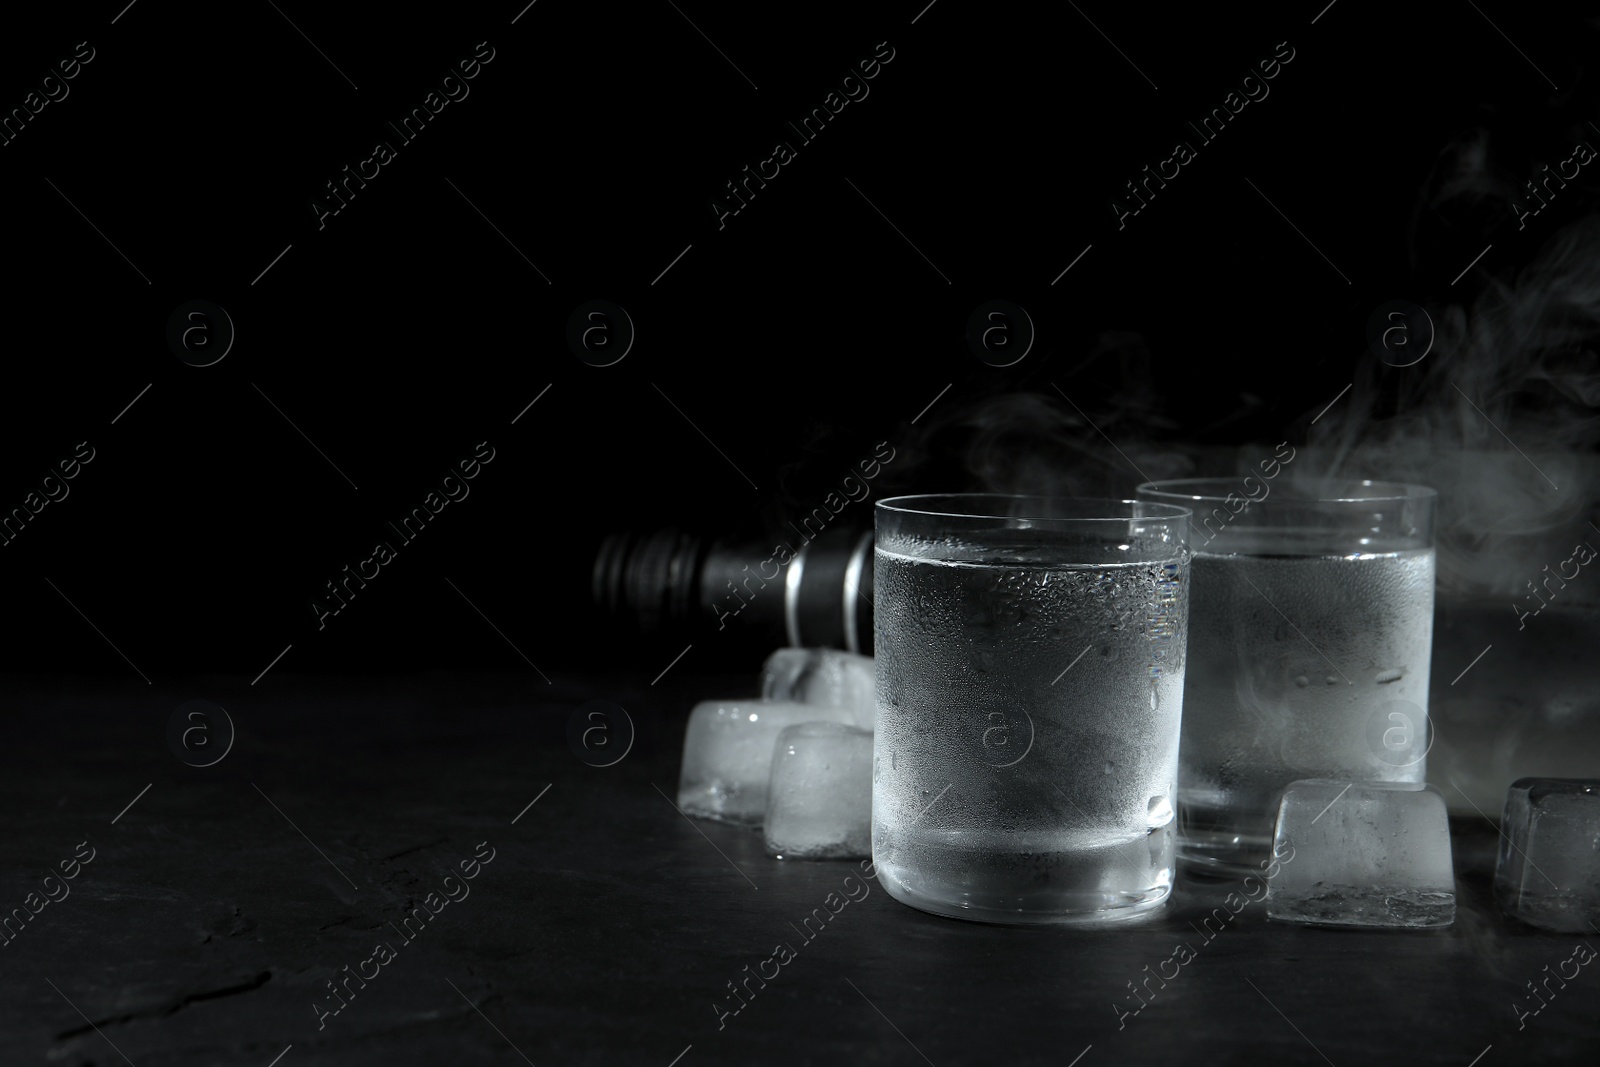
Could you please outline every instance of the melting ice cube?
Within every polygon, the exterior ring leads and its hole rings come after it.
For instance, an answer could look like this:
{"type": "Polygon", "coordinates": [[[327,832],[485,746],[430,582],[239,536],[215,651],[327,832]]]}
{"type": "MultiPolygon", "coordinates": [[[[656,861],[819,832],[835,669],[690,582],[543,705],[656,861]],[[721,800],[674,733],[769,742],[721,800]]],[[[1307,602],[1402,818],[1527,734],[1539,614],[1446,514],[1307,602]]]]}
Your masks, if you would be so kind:
{"type": "Polygon", "coordinates": [[[1293,782],[1282,796],[1273,853],[1282,858],[1279,873],[1270,881],[1265,901],[1269,919],[1314,924],[1374,927],[1443,927],[1454,922],[1455,890],[1447,811],[1443,796],[1433,787],[1414,784],[1310,779],[1293,782]]]}
{"type": "Polygon", "coordinates": [[[1495,874],[1496,895],[1505,911],[1531,925],[1561,932],[1600,932],[1600,779],[1523,778],[1513,783],[1508,792],[1502,823],[1502,839],[1495,874]]]}
{"type": "Polygon", "coordinates": [[[764,832],[766,850],[771,854],[788,858],[862,858],[870,855],[873,739],[872,732],[841,723],[815,722],[786,727],[780,735],[773,758],[764,832]]]}
{"type": "Polygon", "coordinates": [[[764,699],[790,700],[813,705],[849,708],[854,713],[856,726],[869,730],[875,729],[876,707],[876,675],[873,657],[832,649],[810,649],[782,648],[770,655],[761,671],[761,692],[764,699]]]}
{"type": "Polygon", "coordinates": [[[765,811],[770,771],[775,744],[784,727],[819,720],[852,723],[852,713],[846,709],[769,700],[713,700],[700,703],[692,710],[686,731],[677,803],[686,814],[759,827],[765,811]]]}

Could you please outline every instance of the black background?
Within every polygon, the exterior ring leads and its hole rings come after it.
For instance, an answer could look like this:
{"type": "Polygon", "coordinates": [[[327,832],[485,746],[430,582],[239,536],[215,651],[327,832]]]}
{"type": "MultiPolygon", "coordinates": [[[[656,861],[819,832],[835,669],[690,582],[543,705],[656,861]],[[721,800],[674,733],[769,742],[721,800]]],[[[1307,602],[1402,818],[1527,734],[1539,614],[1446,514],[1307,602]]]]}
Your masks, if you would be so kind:
{"type": "Polygon", "coordinates": [[[432,8],[143,3],[77,6],[11,25],[0,46],[7,109],[86,39],[97,56],[0,156],[9,275],[0,505],[17,507],[53,462],[87,439],[97,459],[3,551],[8,669],[96,673],[145,678],[257,672],[292,643],[276,670],[308,672],[526,667],[462,595],[546,673],[597,667],[654,674],[662,661],[589,621],[587,572],[601,534],[673,524],[716,534],[771,528],[810,508],[882,440],[898,451],[874,490],[973,488],[982,481],[927,433],[970,434],[967,417],[986,396],[1027,393],[1062,416],[1106,487],[1127,491],[1140,479],[1101,438],[1192,449],[1294,437],[1364,364],[1367,315],[1390,298],[1439,308],[1514,270],[1592,202],[1586,174],[1520,233],[1505,201],[1513,186],[1590,134],[1592,25],[1558,9],[1358,3],[1248,8],[965,4],[745,6],[534,4],[432,8]],[[481,440],[498,459],[323,630],[310,602],[481,440]],[[1148,207],[1119,230],[1110,201],[1246,75],[1285,40],[1295,57],[1148,207]],[[720,229],[709,202],[884,40],[895,56],[812,144],[720,229]],[[321,230],[312,202],[482,41],[496,58],[321,230]],[[965,343],[968,314],[990,298],[1022,304],[1038,331],[1032,351],[1015,367],[989,367],[965,343]],[[168,315],[191,298],[222,304],[238,330],[232,351],[213,367],[186,366],[164,342],[168,315]],[[568,314],[591,298],[626,307],[638,339],[618,365],[589,367],[564,343],[568,314]],[[1480,129],[1492,133],[1485,168],[1503,195],[1437,206],[1441,163],[1480,129]]]}

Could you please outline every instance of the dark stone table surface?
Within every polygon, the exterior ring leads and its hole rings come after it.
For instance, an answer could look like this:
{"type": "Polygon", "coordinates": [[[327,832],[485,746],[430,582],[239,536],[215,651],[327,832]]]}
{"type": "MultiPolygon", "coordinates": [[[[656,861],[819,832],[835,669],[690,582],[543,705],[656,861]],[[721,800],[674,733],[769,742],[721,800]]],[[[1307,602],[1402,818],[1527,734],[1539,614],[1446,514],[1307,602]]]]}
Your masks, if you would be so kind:
{"type": "Polygon", "coordinates": [[[5,819],[0,909],[21,909],[0,952],[0,1064],[131,1065],[536,1064],[932,1064],[1423,1063],[1456,1067],[1593,1062],[1600,1047],[1600,967],[1585,967],[1538,1003],[1529,991],[1595,939],[1540,933],[1499,915],[1489,893],[1497,831],[1485,820],[1455,825],[1459,917],[1447,931],[1398,933],[1335,931],[1269,924],[1253,903],[1208,941],[1197,928],[1237,885],[1182,879],[1164,913],[1144,926],[1105,930],[1007,928],[936,919],[899,904],[852,863],[777,861],[764,855],[758,833],[686,820],[672,806],[685,710],[699,698],[748,692],[749,679],[697,677],[685,670],[665,680],[433,674],[406,679],[196,678],[180,688],[13,677],[2,687],[8,743],[0,748],[0,791],[5,819]],[[226,707],[238,734],[223,760],[208,768],[187,767],[167,745],[168,717],[191,698],[226,707]],[[638,731],[628,756],[609,768],[586,765],[566,740],[573,711],[596,697],[624,706],[638,731]],[[783,942],[794,956],[734,1015],[728,993],[783,942]],[[1135,1015],[1129,986],[1156,972],[1182,943],[1195,954],[1135,1015]],[[796,927],[832,895],[837,913],[807,940],[796,927]],[[44,879],[73,856],[93,855],[70,881],[44,879]],[[341,1011],[327,988],[336,975],[348,983],[341,1011]]]}

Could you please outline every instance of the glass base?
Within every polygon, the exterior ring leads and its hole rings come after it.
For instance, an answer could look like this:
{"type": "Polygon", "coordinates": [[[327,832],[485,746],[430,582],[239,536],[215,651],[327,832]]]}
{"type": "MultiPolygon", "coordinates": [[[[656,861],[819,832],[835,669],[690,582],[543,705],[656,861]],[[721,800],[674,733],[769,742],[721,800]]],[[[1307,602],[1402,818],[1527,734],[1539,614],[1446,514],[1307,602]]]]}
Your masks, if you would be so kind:
{"type": "Polygon", "coordinates": [[[1144,833],[1087,832],[1071,830],[979,831],[913,827],[898,829],[880,821],[873,825],[874,864],[882,886],[897,900],[932,914],[975,921],[1011,924],[1095,924],[1128,921],[1152,913],[1167,899],[1173,885],[1175,834],[1172,824],[1144,833]]]}
{"type": "Polygon", "coordinates": [[[1048,905],[1039,899],[965,892],[950,896],[935,896],[918,890],[892,870],[877,866],[880,885],[896,900],[922,911],[947,918],[1006,925],[1051,925],[1106,926],[1137,922],[1152,918],[1163,908],[1170,896],[1171,886],[1167,884],[1156,886],[1144,894],[1075,893],[1059,895],[1048,905]]]}
{"type": "Polygon", "coordinates": [[[1272,839],[1256,835],[1230,834],[1217,832],[1201,835],[1189,834],[1180,836],[1178,846],[1178,860],[1187,875],[1218,879],[1259,875],[1270,865],[1272,857],[1272,839]]]}
{"type": "Polygon", "coordinates": [[[1270,865],[1277,803],[1274,798],[1269,812],[1265,797],[1255,804],[1247,804],[1237,797],[1232,808],[1183,800],[1179,793],[1177,857],[1187,875],[1215,878],[1231,878],[1259,874],[1270,865]]]}

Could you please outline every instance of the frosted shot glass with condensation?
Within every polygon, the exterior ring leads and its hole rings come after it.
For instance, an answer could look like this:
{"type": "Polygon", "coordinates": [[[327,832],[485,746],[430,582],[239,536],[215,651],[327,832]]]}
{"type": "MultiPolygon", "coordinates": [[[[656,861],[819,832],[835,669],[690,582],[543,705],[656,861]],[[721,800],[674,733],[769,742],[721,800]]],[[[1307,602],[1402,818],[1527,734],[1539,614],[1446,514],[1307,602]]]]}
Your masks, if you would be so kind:
{"type": "Polygon", "coordinates": [[[872,853],[881,884],[899,901],[938,915],[1006,923],[1101,923],[1147,916],[1169,897],[1174,871],[1174,813],[1189,601],[1188,510],[1138,501],[960,494],[890,498],[876,504],[875,600],[877,707],[873,762],[872,853]]]}
{"type": "Polygon", "coordinates": [[[1277,474],[1148,482],[1137,489],[1139,499],[1191,508],[1192,610],[1178,794],[1179,858],[1190,869],[1222,875],[1257,873],[1270,859],[1274,821],[1285,788],[1295,780],[1313,778],[1422,784],[1429,741],[1428,707],[1435,578],[1434,519],[1436,493],[1427,487],[1388,482],[1298,478],[1273,463],[1277,474]]]}

